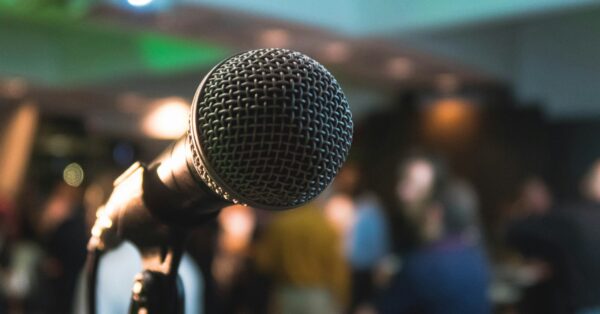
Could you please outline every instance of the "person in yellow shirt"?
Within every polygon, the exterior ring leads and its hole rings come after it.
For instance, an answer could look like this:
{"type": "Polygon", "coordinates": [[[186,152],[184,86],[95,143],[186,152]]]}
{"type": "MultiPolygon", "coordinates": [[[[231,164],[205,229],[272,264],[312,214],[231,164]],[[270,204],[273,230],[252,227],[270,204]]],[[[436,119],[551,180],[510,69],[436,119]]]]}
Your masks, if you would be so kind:
{"type": "Polygon", "coordinates": [[[349,271],[343,256],[341,241],[338,234],[324,216],[322,211],[313,204],[286,212],[278,213],[271,224],[267,226],[262,236],[256,244],[254,257],[259,270],[273,279],[275,286],[272,297],[274,301],[272,307],[275,313],[289,314],[318,313],[326,314],[342,312],[347,302],[349,286],[349,271]]]}

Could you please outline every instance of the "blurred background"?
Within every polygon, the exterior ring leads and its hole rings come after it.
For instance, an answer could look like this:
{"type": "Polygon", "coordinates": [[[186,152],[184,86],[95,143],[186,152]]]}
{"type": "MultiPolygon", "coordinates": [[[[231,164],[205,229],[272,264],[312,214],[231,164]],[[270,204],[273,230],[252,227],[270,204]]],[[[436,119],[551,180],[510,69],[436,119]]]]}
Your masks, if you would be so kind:
{"type": "MultiPolygon", "coordinates": [[[[184,261],[187,313],[600,313],[600,121],[600,3],[591,0],[417,1],[317,0],[293,1],[243,0],[0,0],[0,313],[81,313],[81,275],[89,231],[97,209],[110,194],[113,180],[135,161],[149,161],[186,130],[189,106],[197,85],[210,68],[226,57],[254,48],[277,47],[301,51],[325,65],[341,83],[352,109],[355,126],[354,141],[349,160],[325,195],[302,209],[277,213],[237,206],[225,208],[217,220],[198,228],[190,241],[184,261]]],[[[131,283],[140,265],[134,249],[122,246],[104,264],[106,278],[101,284],[102,313],[126,313],[131,283]]]]}

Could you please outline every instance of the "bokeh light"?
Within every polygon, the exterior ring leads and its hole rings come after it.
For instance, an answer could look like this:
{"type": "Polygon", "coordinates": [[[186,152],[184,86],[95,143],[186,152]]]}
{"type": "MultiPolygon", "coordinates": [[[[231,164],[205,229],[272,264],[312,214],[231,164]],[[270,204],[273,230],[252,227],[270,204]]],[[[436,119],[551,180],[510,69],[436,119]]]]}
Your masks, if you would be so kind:
{"type": "Polygon", "coordinates": [[[472,139],[476,132],[478,125],[480,119],[477,106],[473,103],[467,100],[453,97],[443,98],[431,104],[425,111],[425,131],[430,140],[440,143],[446,143],[454,145],[465,143],[472,139]]]}
{"type": "Polygon", "coordinates": [[[144,118],[142,128],[145,134],[151,137],[159,139],[175,139],[181,137],[187,130],[188,126],[189,104],[184,100],[180,98],[168,98],[157,102],[153,105],[148,115],[144,118]]]}
{"type": "Polygon", "coordinates": [[[65,182],[66,183],[71,186],[75,187],[79,187],[82,183],[84,179],[84,172],[82,167],[77,163],[71,163],[64,168],[63,173],[63,178],[65,182]]]}
{"type": "Polygon", "coordinates": [[[145,6],[151,3],[154,0],[127,0],[128,3],[133,6],[140,7],[145,6]]]}

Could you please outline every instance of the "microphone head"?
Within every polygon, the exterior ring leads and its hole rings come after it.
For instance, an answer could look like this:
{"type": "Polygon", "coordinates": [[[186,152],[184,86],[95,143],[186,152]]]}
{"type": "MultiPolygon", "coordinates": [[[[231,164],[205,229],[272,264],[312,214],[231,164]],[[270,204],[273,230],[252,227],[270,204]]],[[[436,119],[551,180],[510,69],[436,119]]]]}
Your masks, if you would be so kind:
{"type": "Polygon", "coordinates": [[[198,88],[193,102],[189,136],[194,167],[198,175],[213,192],[230,201],[267,209],[286,209],[304,204],[319,195],[331,182],[347,157],[351,144],[353,128],[352,117],[346,98],[334,77],[318,62],[300,53],[284,49],[260,49],[242,53],[224,61],[209,72],[198,88]]]}

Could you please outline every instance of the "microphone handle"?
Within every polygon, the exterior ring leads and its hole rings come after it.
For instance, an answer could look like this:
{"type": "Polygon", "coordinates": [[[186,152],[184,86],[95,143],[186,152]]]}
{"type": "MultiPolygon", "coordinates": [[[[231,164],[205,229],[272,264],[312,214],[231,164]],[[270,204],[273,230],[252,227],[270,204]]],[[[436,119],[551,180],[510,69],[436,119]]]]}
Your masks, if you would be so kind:
{"type": "Polygon", "coordinates": [[[192,154],[189,143],[189,138],[185,136],[171,145],[148,166],[145,173],[143,183],[143,194],[144,202],[150,211],[163,222],[180,226],[195,226],[203,223],[222,208],[232,203],[214,193],[198,176],[192,162],[192,154]]]}

